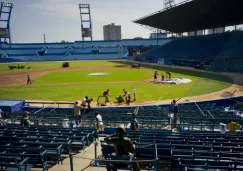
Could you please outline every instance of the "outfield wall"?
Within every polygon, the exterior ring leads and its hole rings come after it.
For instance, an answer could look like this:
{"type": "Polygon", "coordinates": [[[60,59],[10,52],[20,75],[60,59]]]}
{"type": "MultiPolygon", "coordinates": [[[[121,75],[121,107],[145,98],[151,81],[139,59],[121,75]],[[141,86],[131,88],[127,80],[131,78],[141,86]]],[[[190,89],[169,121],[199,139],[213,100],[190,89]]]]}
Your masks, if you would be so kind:
{"type": "Polygon", "coordinates": [[[160,45],[163,45],[173,40],[169,38],[165,38],[163,39],[125,39],[121,41],[77,41],[69,43],[25,43],[1,44],[0,55],[0,59],[6,58],[27,61],[58,61],[69,60],[67,61],[76,60],[113,60],[125,58],[127,57],[129,53],[128,49],[151,49],[160,45]]]}
{"type": "Polygon", "coordinates": [[[11,57],[11,59],[15,59],[25,61],[65,61],[82,60],[116,60],[124,58],[122,57],[118,54],[100,54],[96,55],[88,54],[86,55],[62,55],[54,56],[56,55],[44,56],[25,56],[11,57]]]}

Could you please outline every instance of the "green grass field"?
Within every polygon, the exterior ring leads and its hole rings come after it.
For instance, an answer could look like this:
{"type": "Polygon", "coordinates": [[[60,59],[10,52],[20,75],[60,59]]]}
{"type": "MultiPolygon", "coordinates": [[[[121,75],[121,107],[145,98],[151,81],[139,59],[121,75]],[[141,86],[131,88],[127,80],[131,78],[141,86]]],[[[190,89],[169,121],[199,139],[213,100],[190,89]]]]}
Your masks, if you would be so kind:
{"type": "MultiPolygon", "coordinates": [[[[0,99],[14,99],[37,100],[71,101],[83,99],[82,98],[87,95],[95,99],[107,89],[110,89],[110,94],[113,101],[116,96],[122,94],[122,89],[124,88],[131,92],[131,87],[134,86],[137,90],[137,101],[139,102],[163,99],[168,99],[182,97],[186,97],[207,94],[227,88],[232,85],[232,80],[227,77],[215,74],[205,73],[198,72],[165,67],[152,67],[148,66],[150,71],[158,70],[159,72],[168,70],[172,72],[172,77],[177,77],[181,76],[192,80],[192,82],[187,84],[173,85],[163,85],[142,81],[145,79],[154,77],[146,71],[135,69],[129,69],[125,68],[102,70],[98,69],[90,70],[69,70],[65,71],[51,72],[36,78],[33,86],[22,86],[0,87],[0,99]],[[104,72],[110,73],[108,76],[88,76],[89,73],[98,72],[104,72]],[[86,84],[82,84],[85,82],[89,82],[86,84]],[[67,83],[64,86],[63,83],[67,83]]],[[[121,62],[91,61],[70,62],[71,67],[106,66],[126,65],[129,63],[121,62]]],[[[40,62],[36,63],[27,63],[28,66],[34,67],[34,70],[43,70],[53,68],[60,68],[61,64],[60,62],[40,62]]],[[[24,71],[14,70],[12,71],[8,69],[8,64],[0,64],[0,74],[6,74],[9,72],[26,72],[24,71]]]]}
{"type": "Polygon", "coordinates": [[[125,81],[135,81],[142,80],[146,78],[150,78],[151,76],[152,75],[147,73],[142,70],[134,70],[128,69],[118,70],[112,69],[114,70],[85,70],[75,71],[77,70],[66,71],[54,72],[41,76],[36,79],[36,83],[38,84],[53,83],[69,83],[88,82],[104,82],[125,81]],[[90,73],[108,73],[108,75],[106,76],[89,76],[90,73]]]}

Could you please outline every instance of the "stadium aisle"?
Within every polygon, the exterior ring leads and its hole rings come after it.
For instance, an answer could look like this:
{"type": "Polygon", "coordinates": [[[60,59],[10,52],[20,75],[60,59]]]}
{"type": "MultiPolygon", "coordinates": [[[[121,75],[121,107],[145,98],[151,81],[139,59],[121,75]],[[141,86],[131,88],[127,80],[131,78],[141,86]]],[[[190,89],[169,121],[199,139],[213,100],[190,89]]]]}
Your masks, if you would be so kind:
{"type": "MultiPolygon", "coordinates": [[[[106,168],[96,167],[94,167],[90,166],[91,161],[86,159],[76,158],[73,159],[74,167],[74,171],[106,171],[106,168]]],[[[67,158],[63,161],[63,165],[56,165],[49,169],[51,171],[70,171],[70,160],[71,159],[67,158]]],[[[90,145],[90,146],[80,153],[74,156],[80,157],[89,158],[95,159],[94,158],[94,143],[90,145]]],[[[101,155],[101,148],[99,144],[97,148],[98,156],[101,155]]],[[[104,138],[100,138],[101,141],[104,138]]]]}

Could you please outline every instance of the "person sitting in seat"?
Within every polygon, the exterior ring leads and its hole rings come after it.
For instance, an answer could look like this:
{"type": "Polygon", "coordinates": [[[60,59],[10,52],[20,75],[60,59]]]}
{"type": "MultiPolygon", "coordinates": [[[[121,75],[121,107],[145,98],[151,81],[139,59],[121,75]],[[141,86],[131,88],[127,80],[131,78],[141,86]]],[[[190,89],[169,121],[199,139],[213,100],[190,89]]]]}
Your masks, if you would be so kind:
{"type": "MultiPolygon", "coordinates": [[[[127,138],[125,138],[125,133],[126,133],[124,128],[119,127],[116,131],[116,134],[114,134],[105,138],[104,141],[108,144],[113,144],[115,148],[116,157],[117,156],[130,155],[134,158],[132,159],[136,159],[135,154],[135,150],[133,144],[131,140],[127,138]]],[[[115,168],[124,167],[128,166],[128,164],[122,163],[115,163],[113,164],[108,164],[107,167],[107,171],[114,171],[118,170],[115,168]]],[[[140,169],[138,163],[133,163],[133,170],[136,171],[140,171],[140,169]]]]}
{"type": "Polygon", "coordinates": [[[238,126],[239,128],[240,126],[238,123],[234,122],[230,119],[229,120],[227,126],[229,130],[230,133],[235,133],[238,126]]]}
{"type": "Polygon", "coordinates": [[[28,113],[27,111],[25,112],[24,113],[21,120],[21,126],[25,127],[29,127],[30,125],[29,111],[28,113]]]}

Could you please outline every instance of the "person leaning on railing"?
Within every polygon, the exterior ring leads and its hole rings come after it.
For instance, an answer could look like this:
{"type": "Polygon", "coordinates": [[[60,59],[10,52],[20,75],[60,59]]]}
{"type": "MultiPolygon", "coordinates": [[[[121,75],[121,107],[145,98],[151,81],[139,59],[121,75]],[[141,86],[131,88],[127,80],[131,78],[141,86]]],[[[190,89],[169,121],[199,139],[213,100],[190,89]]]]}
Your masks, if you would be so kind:
{"type": "MultiPolygon", "coordinates": [[[[112,135],[105,138],[104,141],[108,144],[113,144],[115,148],[116,157],[117,156],[121,156],[128,155],[132,156],[134,160],[136,160],[135,153],[135,149],[131,140],[127,138],[125,138],[125,133],[126,135],[125,129],[119,127],[118,129],[117,127],[116,133],[112,135]]],[[[133,165],[133,170],[136,171],[140,171],[140,170],[139,166],[137,162],[135,162],[131,165],[133,165]]],[[[116,163],[112,165],[116,167],[118,167],[117,168],[126,166],[129,164],[125,163],[116,163]]],[[[112,170],[110,168],[112,166],[108,165],[107,167],[107,171],[108,171],[112,170]]],[[[114,168],[113,170],[114,171],[114,168]]]]}

